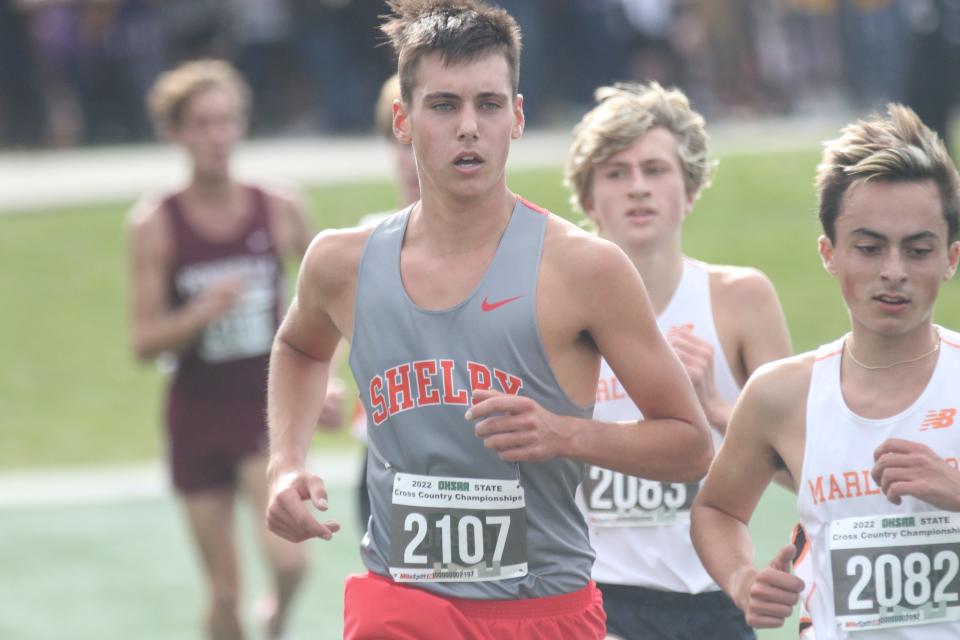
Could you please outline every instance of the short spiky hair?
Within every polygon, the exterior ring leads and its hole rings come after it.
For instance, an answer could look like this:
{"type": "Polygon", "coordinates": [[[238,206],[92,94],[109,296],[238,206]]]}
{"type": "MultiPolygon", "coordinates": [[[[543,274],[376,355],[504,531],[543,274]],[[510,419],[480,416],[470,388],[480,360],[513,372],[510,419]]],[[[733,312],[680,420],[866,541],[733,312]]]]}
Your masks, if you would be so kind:
{"type": "Polygon", "coordinates": [[[817,170],[816,185],[819,198],[819,214],[824,233],[831,241],[835,242],[835,222],[840,214],[844,198],[852,186],[873,180],[894,181],[920,181],[933,180],[940,194],[943,212],[948,228],[948,243],[956,240],[960,226],[960,176],[943,143],[933,131],[926,127],[912,110],[900,104],[892,103],[887,106],[887,117],[876,115],[866,120],[860,120],[844,128],[839,138],[825,142],[823,157],[817,170]]]}
{"type": "Polygon", "coordinates": [[[478,0],[388,0],[387,4],[393,12],[394,16],[385,16],[381,29],[389,39],[397,55],[402,101],[410,103],[416,69],[420,59],[428,53],[438,52],[444,65],[474,61],[491,53],[502,53],[506,58],[510,70],[513,95],[518,93],[521,44],[520,29],[513,17],[501,8],[493,7],[478,0]]]}
{"type": "Polygon", "coordinates": [[[201,59],[187,62],[160,75],[147,95],[147,104],[151,117],[158,132],[163,133],[177,129],[181,125],[184,108],[191,97],[209,88],[217,88],[232,92],[237,96],[242,110],[246,114],[249,110],[251,99],[251,90],[241,74],[228,61],[216,59],[201,59]]]}
{"type": "Polygon", "coordinates": [[[709,185],[713,163],[709,157],[704,118],[692,109],[686,96],[678,89],[666,89],[656,82],[646,84],[624,83],[598,88],[595,93],[597,105],[585,115],[574,129],[574,140],[569,151],[565,173],[565,182],[572,192],[571,203],[574,209],[579,209],[592,196],[592,181],[595,168],[617,153],[632,146],[638,139],[653,128],[662,127],[670,132],[676,141],[686,192],[693,195],[709,185]]]}

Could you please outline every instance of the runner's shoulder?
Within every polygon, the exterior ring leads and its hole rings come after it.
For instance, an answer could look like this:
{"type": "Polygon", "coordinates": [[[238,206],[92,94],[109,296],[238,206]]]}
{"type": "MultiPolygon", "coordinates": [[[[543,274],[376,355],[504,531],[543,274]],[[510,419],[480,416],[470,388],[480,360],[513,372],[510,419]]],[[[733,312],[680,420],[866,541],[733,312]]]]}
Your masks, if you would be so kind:
{"type": "Polygon", "coordinates": [[[771,281],[765,273],[754,267],[712,264],[690,259],[690,263],[707,271],[709,275],[711,288],[716,298],[724,303],[728,303],[742,309],[748,306],[760,304],[776,296],[775,290],[771,281]]]}
{"type": "Polygon", "coordinates": [[[171,234],[170,222],[166,213],[166,201],[173,192],[151,192],[143,196],[132,205],[127,214],[126,221],[126,228],[127,240],[136,255],[145,257],[151,256],[161,259],[165,259],[169,256],[173,240],[171,234]]]}
{"type": "Polygon", "coordinates": [[[767,363],[759,367],[752,375],[744,388],[739,404],[748,405],[754,411],[768,417],[781,416],[795,409],[801,404],[805,404],[816,354],[811,351],[767,363]]]}
{"type": "Polygon", "coordinates": [[[134,230],[145,229],[153,229],[164,223],[166,204],[167,199],[171,196],[171,192],[150,192],[140,197],[130,208],[127,213],[126,221],[128,228],[134,230]]]}
{"type": "Polygon", "coordinates": [[[548,223],[544,251],[544,264],[569,278],[572,284],[586,284],[596,286],[616,280],[618,275],[635,276],[636,271],[626,254],[615,244],[586,231],[574,224],[552,214],[548,223]]]}
{"type": "Polygon", "coordinates": [[[356,282],[360,261],[367,241],[373,229],[369,227],[353,227],[341,229],[327,229],[314,236],[306,252],[301,270],[301,278],[307,278],[313,282],[328,287],[351,286],[356,282]]]}
{"type": "Polygon", "coordinates": [[[271,208],[278,207],[285,209],[303,206],[304,198],[302,191],[292,184],[272,181],[266,182],[257,181],[243,183],[249,188],[259,190],[264,196],[268,204],[271,208]]]}

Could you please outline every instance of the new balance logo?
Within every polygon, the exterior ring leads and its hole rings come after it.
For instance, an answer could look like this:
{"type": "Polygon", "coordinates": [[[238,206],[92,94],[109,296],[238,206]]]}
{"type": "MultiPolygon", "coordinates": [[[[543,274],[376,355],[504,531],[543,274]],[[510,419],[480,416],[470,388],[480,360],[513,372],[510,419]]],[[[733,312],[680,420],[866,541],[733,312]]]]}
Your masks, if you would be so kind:
{"type": "Polygon", "coordinates": [[[945,408],[947,409],[933,410],[928,411],[923,422],[920,427],[919,431],[925,431],[929,429],[942,429],[950,427],[954,424],[954,419],[957,413],[957,408],[945,408]]]}

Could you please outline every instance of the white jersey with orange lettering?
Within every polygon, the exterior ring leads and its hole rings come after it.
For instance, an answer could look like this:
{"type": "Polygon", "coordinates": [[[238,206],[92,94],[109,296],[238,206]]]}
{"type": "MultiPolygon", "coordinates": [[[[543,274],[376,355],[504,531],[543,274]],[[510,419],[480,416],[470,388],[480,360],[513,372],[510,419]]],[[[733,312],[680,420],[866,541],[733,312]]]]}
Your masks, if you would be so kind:
{"type": "MultiPolygon", "coordinates": [[[[591,540],[597,554],[592,574],[595,582],[636,586],[666,591],[695,594],[718,589],[698,559],[689,536],[689,511],[700,483],[668,483],[637,478],[594,466],[587,466],[578,501],[589,525],[591,540]]],[[[734,403],[740,390],[720,344],[713,317],[710,293],[709,272],[705,264],[686,257],[681,279],[671,300],[656,320],[664,335],[674,326],[689,325],[696,336],[710,343],[714,351],[714,380],[718,391],[724,399],[734,403]]],[[[635,420],[642,417],[641,412],[625,393],[607,362],[602,360],[594,418],[605,421],[635,420]]],[[[721,433],[711,429],[716,447],[722,441],[721,433]]]]}
{"type": "Polygon", "coordinates": [[[798,511],[811,548],[809,554],[812,580],[805,603],[817,638],[888,640],[943,640],[960,638],[960,514],[941,510],[919,499],[906,496],[898,506],[889,501],[872,480],[873,451],[889,437],[921,442],[956,467],[960,458],[960,425],[955,424],[960,395],[960,334],[937,327],[941,341],[936,366],[926,387],[908,408],[885,419],[868,419],[854,413],[844,402],[840,382],[840,367],[845,337],[819,348],[813,368],[806,412],[806,442],[798,495],[798,511]]]}

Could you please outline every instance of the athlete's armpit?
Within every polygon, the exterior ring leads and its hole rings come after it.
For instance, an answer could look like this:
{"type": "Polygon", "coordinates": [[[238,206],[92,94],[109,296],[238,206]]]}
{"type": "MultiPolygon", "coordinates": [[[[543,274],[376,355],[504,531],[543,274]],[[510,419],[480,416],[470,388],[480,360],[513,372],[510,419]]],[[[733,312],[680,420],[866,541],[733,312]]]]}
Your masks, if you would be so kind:
{"type": "MultiPolygon", "coordinates": [[[[684,482],[699,479],[706,471],[712,457],[712,443],[705,418],[692,386],[680,362],[660,331],[641,278],[625,254],[612,243],[591,239],[590,251],[576,256],[581,259],[568,262],[565,268],[571,299],[583,319],[577,335],[585,330],[616,375],[622,387],[647,418],[643,428],[592,422],[576,440],[582,459],[590,463],[654,480],[684,482]]],[[[592,392],[596,389],[596,378],[592,382],[592,392]]]]}
{"type": "Polygon", "coordinates": [[[802,465],[805,410],[812,357],[808,354],[764,366],[749,381],[734,408],[724,443],[719,452],[697,502],[723,511],[743,522],[748,522],[763,492],[776,472],[784,468],[793,478],[799,477],[802,465]]]}

